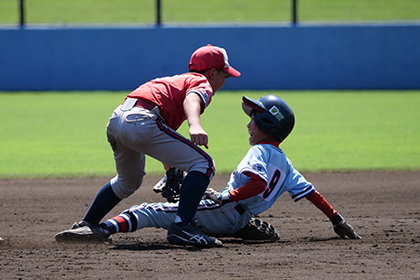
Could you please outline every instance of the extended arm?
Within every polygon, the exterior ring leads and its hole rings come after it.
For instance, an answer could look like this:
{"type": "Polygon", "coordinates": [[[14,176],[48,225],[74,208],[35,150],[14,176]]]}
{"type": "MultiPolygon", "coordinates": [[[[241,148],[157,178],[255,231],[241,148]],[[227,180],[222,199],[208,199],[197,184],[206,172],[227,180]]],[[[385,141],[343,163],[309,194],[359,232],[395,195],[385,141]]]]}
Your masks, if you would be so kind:
{"type": "Polygon", "coordinates": [[[200,116],[204,108],[204,103],[200,96],[194,93],[189,93],[186,97],[183,103],[185,113],[189,126],[190,140],[194,143],[198,145],[204,145],[208,150],[208,138],[207,134],[204,130],[201,125],[201,121],[200,116]]]}
{"type": "Polygon", "coordinates": [[[344,219],[328,202],[316,189],[315,191],[305,197],[325,214],[329,218],[333,225],[334,230],[342,239],[346,238],[346,236],[352,239],[362,239],[344,219]]]}

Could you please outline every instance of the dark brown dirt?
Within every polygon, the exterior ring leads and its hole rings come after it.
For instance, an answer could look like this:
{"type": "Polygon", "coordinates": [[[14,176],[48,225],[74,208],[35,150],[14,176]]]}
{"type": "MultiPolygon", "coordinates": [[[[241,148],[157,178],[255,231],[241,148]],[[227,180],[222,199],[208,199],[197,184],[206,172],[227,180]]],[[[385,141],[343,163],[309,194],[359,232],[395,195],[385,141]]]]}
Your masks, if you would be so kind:
{"type": "MultiPolygon", "coordinates": [[[[333,206],[340,212],[362,237],[362,240],[344,240],[337,238],[330,223],[322,213],[306,200],[294,203],[286,193],[267,211],[259,217],[275,225],[282,239],[276,243],[244,242],[238,239],[223,239],[224,248],[200,249],[192,247],[172,246],[166,242],[166,231],[161,229],[146,229],[134,233],[113,235],[114,244],[58,244],[53,240],[56,233],[68,228],[83,216],[95,194],[109,178],[26,180],[0,180],[0,238],[0,279],[163,279],[167,277],[174,279],[420,279],[420,172],[374,172],[304,174],[333,206]]],[[[160,178],[147,176],[144,185],[134,195],[123,201],[106,217],[108,218],[135,204],[162,200],[161,196],[153,193],[152,186],[160,178]]],[[[228,175],[214,177],[211,186],[219,190],[227,183],[228,175]]]]}

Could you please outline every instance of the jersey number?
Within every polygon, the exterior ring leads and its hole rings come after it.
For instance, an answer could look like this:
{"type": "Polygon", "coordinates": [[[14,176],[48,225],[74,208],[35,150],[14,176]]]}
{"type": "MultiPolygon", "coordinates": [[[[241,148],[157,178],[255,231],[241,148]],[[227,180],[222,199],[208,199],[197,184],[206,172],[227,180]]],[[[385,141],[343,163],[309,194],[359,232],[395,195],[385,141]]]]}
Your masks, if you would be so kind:
{"type": "Polygon", "coordinates": [[[271,194],[274,189],[279,181],[281,174],[280,170],[277,169],[274,173],[271,181],[270,182],[268,187],[264,193],[263,196],[264,199],[268,198],[270,194],[271,194]]]}

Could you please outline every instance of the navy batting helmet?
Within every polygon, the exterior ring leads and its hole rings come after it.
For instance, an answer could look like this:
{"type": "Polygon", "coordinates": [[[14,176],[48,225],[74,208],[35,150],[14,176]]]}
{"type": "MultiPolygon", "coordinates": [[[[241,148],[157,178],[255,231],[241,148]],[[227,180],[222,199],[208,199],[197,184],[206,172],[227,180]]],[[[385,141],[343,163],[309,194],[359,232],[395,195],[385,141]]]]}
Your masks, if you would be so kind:
{"type": "Polygon", "coordinates": [[[242,107],[246,114],[254,118],[255,123],[260,130],[268,134],[273,136],[281,142],[284,141],[291,132],[294,126],[295,120],[293,111],[285,101],[279,97],[274,95],[268,95],[256,100],[243,96],[242,103],[242,107]],[[253,116],[254,110],[260,113],[253,116]]]}

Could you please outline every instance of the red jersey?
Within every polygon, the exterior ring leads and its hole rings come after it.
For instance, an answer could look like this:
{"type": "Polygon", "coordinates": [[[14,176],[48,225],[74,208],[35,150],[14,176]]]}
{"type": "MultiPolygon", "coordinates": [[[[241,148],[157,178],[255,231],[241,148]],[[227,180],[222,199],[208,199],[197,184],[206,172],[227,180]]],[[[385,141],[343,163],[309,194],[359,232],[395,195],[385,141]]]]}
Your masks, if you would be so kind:
{"type": "Polygon", "coordinates": [[[157,78],[142,85],[126,96],[129,97],[144,100],[156,104],[159,108],[161,116],[165,119],[166,125],[175,130],[186,120],[186,117],[183,106],[183,102],[186,96],[191,93],[196,93],[201,97],[205,105],[204,109],[210,104],[213,94],[214,94],[211,86],[207,79],[204,75],[197,73],[186,73],[181,75],[177,75],[170,77],[157,78]]]}

